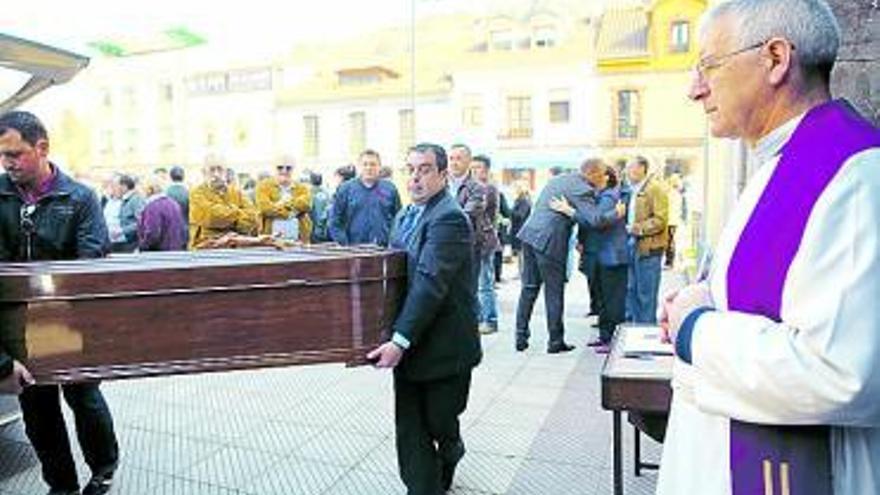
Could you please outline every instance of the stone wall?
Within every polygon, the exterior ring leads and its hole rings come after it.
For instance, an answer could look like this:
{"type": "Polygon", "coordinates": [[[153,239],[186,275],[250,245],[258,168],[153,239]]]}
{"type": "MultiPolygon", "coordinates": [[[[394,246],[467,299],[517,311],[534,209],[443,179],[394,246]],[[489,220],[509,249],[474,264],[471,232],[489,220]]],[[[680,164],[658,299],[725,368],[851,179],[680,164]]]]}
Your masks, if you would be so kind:
{"type": "Polygon", "coordinates": [[[829,0],[831,5],[840,22],[843,38],[838,60],[832,75],[832,92],[837,97],[844,97],[854,104],[862,114],[871,119],[880,127],[880,0],[829,0]]]}

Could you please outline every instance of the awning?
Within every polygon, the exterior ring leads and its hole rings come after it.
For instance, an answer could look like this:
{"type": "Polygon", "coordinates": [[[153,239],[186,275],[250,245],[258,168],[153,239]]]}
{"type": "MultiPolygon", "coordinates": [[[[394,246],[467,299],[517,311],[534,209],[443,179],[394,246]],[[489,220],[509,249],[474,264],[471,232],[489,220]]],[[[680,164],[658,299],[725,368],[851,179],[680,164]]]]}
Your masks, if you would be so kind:
{"type": "MultiPolygon", "coordinates": [[[[89,63],[89,58],[84,56],[27,40],[0,33],[0,69],[7,73],[11,72],[30,76],[20,88],[7,98],[0,100],[0,112],[4,112],[12,109],[50,86],[65,83],[71,79],[89,63]]],[[[0,78],[5,74],[0,73],[0,78]]],[[[0,97],[5,98],[5,94],[0,97]]]]}

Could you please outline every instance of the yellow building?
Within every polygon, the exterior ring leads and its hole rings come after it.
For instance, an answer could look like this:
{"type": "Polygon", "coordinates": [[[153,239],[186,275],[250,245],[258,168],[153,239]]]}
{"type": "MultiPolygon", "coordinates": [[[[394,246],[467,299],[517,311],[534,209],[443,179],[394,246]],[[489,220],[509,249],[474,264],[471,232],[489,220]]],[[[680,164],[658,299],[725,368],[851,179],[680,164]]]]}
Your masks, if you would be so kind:
{"type": "MultiPolygon", "coordinates": [[[[691,78],[690,69],[698,58],[697,29],[700,16],[707,8],[706,0],[654,0],[608,7],[600,18],[596,42],[596,61],[600,87],[595,122],[598,127],[599,145],[602,155],[611,163],[620,164],[633,155],[643,155],[650,160],[653,171],[663,175],[677,172],[683,176],[689,190],[687,196],[687,216],[692,228],[701,225],[705,176],[706,122],[701,107],[688,100],[687,93],[691,78]]],[[[687,243],[692,246],[703,234],[690,230],[687,243]]]]}
{"type": "Polygon", "coordinates": [[[611,7],[601,16],[597,39],[597,68],[600,78],[600,93],[595,122],[599,129],[600,145],[608,158],[624,158],[640,152],[662,165],[668,164],[697,173],[702,159],[702,147],[705,140],[705,124],[700,107],[689,102],[686,95],[690,77],[690,68],[697,59],[695,32],[699,17],[706,7],[706,2],[701,0],[655,0],[649,4],[611,7]]]}

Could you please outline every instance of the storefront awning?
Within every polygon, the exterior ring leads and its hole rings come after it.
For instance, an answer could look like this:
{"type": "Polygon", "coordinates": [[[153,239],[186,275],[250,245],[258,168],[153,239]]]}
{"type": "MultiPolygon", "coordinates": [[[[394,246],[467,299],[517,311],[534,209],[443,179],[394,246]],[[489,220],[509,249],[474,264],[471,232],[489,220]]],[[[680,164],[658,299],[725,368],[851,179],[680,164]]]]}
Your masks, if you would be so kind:
{"type": "Polygon", "coordinates": [[[0,34],[0,77],[13,81],[14,86],[0,96],[0,113],[14,108],[50,86],[66,83],[89,63],[90,58],[38,43],[4,34],[0,34]],[[25,82],[19,86],[21,81],[25,82]]]}

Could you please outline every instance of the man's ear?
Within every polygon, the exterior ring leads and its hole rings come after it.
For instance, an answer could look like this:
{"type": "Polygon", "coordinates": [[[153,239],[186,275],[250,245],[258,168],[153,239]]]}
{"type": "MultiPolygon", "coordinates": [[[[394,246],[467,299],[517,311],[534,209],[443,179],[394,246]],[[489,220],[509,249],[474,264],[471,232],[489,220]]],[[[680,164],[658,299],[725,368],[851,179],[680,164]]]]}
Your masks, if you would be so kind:
{"type": "Polygon", "coordinates": [[[783,38],[771,38],[765,46],[765,62],[768,67],[768,80],[772,86],[777,86],[784,82],[791,72],[794,61],[794,46],[787,40],[783,38]]]}
{"type": "Polygon", "coordinates": [[[43,138],[37,141],[34,146],[39,156],[44,158],[48,156],[49,150],[49,141],[43,138]]]}

